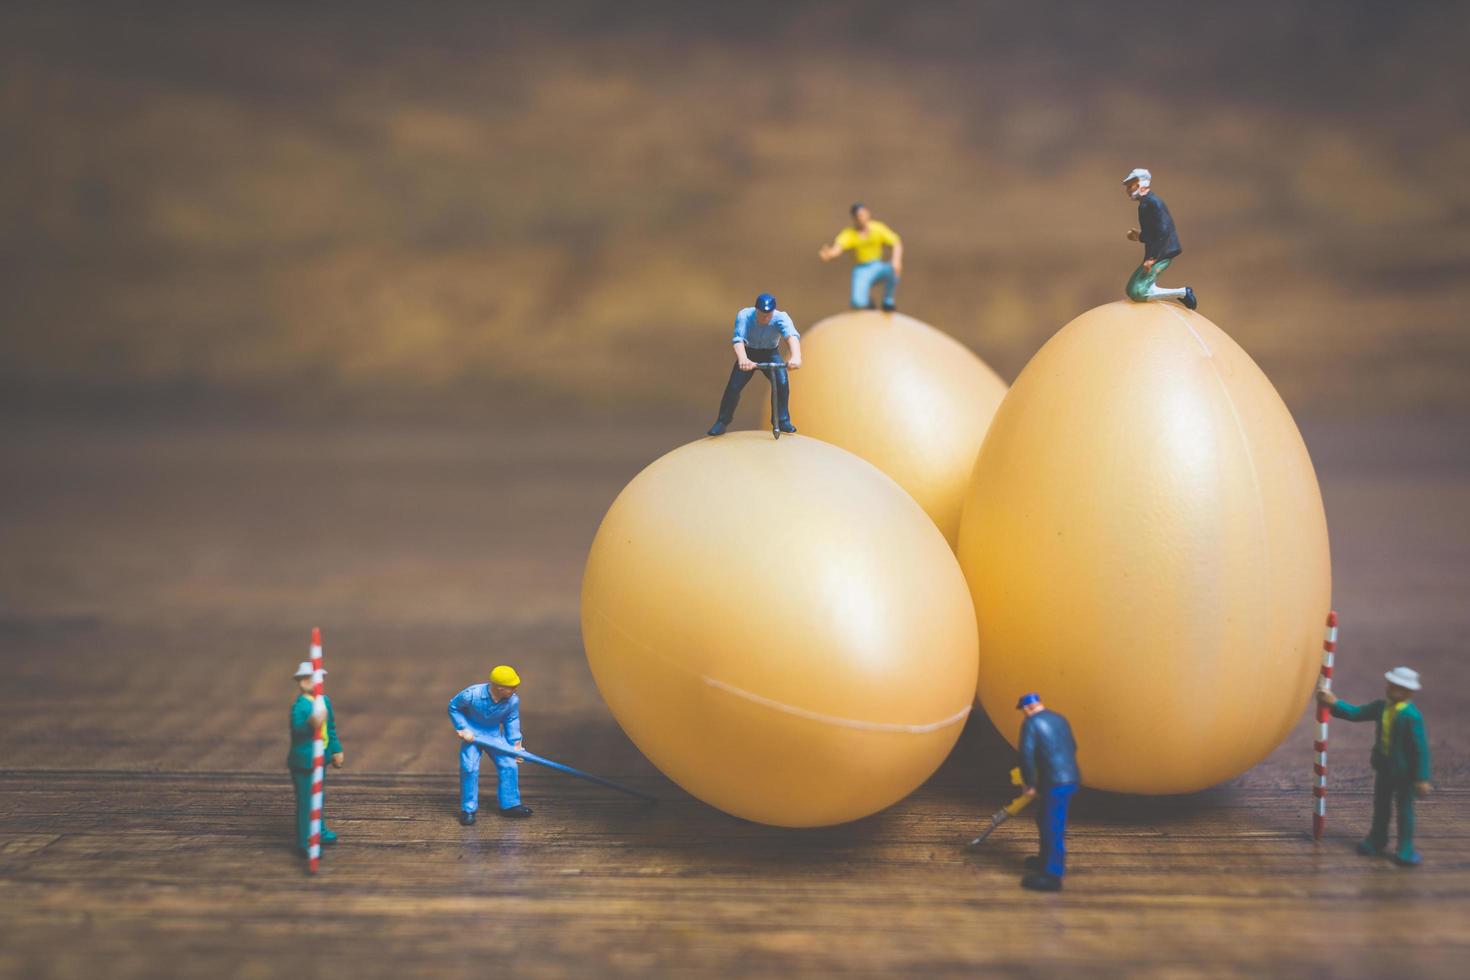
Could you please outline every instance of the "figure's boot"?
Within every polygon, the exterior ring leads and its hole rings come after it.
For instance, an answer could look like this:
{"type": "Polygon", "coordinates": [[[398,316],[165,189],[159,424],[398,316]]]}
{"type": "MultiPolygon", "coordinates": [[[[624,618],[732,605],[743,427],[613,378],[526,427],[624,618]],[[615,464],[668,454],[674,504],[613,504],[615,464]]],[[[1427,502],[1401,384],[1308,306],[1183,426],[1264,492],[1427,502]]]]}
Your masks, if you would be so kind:
{"type": "Polygon", "coordinates": [[[1021,881],[1022,887],[1032,890],[1052,892],[1060,891],[1062,887],[1062,879],[1058,876],[1042,871],[1027,873],[1021,881]]]}

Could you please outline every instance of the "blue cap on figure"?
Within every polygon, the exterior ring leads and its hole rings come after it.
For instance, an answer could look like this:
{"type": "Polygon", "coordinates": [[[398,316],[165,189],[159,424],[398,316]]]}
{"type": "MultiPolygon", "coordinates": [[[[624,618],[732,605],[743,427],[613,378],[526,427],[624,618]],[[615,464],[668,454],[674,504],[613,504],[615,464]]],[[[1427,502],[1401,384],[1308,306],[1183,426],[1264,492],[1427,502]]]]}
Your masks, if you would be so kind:
{"type": "Polygon", "coordinates": [[[777,304],[776,298],[772,294],[766,293],[762,293],[756,298],[755,307],[758,311],[765,312],[775,311],[777,304]]]}
{"type": "Polygon", "coordinates": [[[1040,703],[1041,699],[1037,693],[1027,693],[1020,698],[1016,706],[1018,710],[1023,709],[1028,705],[1040,703]]]}

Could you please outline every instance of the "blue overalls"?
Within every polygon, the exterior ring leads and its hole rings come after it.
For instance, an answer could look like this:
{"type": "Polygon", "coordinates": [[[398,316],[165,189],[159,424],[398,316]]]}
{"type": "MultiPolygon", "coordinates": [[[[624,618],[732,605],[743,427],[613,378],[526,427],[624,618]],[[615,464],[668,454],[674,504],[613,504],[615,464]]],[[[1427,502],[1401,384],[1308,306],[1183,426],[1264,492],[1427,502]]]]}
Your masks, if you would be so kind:
{"type": "MultiPolygon", "coordinates": [[[[516,693],[496,704],[491,697],[489,684],[483,683],[470,686],[455,696],[448,705],[448,713],[457,731],[469,729],[478,736],[499,736],[502,730],[504,741],[514,745],[522,740],[519,716],[519,698],[516,693]]],[[[459,765],[462,809],[468,813],[476,813],[479,803],[479,773],[483,749],[472,743],[466,742],[461,745],[459,765]]],[[[513,808],[521,804],[518,783],[518,762],[514,757],[492,753],[498,779],[497,790],[498,805],[502,809],[513,808]]]]}
{"type": "Polygon", "coordinates": [[[883,301],[886,307],[894,306],[897,277],[891,263],[880,259],[854,265],[851,280],[851,307],[859,309],[868,308],[871,304],[871,293],[873,286],[880,282],[885,284],[884,297],[883,301]]]}

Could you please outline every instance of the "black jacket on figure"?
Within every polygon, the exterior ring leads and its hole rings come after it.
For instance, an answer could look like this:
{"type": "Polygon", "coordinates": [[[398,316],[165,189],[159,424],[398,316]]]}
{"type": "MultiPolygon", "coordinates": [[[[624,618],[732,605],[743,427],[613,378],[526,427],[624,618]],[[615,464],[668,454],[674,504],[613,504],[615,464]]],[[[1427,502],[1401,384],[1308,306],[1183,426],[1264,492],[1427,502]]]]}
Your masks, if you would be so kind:
{"type": "Polygon", "coordinates": [[[1171,259],[1183,252],[1168,206],[1159,198],[1151,193],[1138,198],[1140,238],[1144,246],[1144,258],[1157,260],[1171,259]]]}
{"type": "Polygon", "coordinates": [[[1080,773],[1076,760],[1076,745],[1070,726],[1065,717],[1051,710],[1044,709],[1025,718],[1022,724],[1019,746],[1021,772],[1025,784],[1032,787],[1044,787],[1056,785],[1076,785],[1080,780],[1080,773]]]}

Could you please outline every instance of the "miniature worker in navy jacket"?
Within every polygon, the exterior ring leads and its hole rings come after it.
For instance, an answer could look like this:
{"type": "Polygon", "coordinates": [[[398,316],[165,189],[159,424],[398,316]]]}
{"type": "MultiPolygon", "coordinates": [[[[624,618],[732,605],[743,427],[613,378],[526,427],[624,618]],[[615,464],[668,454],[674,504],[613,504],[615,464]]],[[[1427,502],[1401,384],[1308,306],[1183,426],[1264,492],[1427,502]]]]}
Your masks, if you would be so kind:
{"type": "Polygon", "coordinates": [[[1127,238],[1131,241],[1140,241],[1144,246],[1144,260],[1125,285],[1125,293],[1134,303],[1162,299],[1177,299],[1190,310],[1197,309],[1197,300],[1191,287],[1163,288],[1156,285],[1157,278],[1183,250],[1169,210],[1161,198],[1151,192],[1151,172],[1137,167],[1124,178],[1124,187],[1130,198],[1138,202],[1140,228],[1128,231],[1127,238]]]}
{"type": "Polygon", "coordinates": [[[779,418],[771,421],[784,433],[793,433],[797,431],[790,418],[787,367],[794,370],[800,369],[802,361],[799,335],[789,315],[777,308],[776,298],[767,292],[757,296],[755,306],[743,308],[736,316],[732,340],[735,359],[719,408],[717,420],[708,431],[709,436],[721,436],[731,423],[743,389],[749,381],[758,363],[770,363],[778,366],[761,369],[776,390],[779,418]],[[783,361],[778,347],[784,338],[791,350],[790,362],[783,361]]]}
{"type": "Polygon", "coordinates": [[[1069,801],[1080,780],[1080,772],[1076,760],[1076,746],[1068,721],[1061,715],[1044,707],[1038,694],[1028,693],[1018,701],[1017,708],[1025,713],[1019,741],[1020,765],[1025,794],[1036,797],[1035,815],[1039,834],[1039,855],[1025,859],[1025,865],[1028,870],[1021,883],[1023,887],[1043,891],[1060,891],[1065,870],[1065,831],[1069,801]]]}

